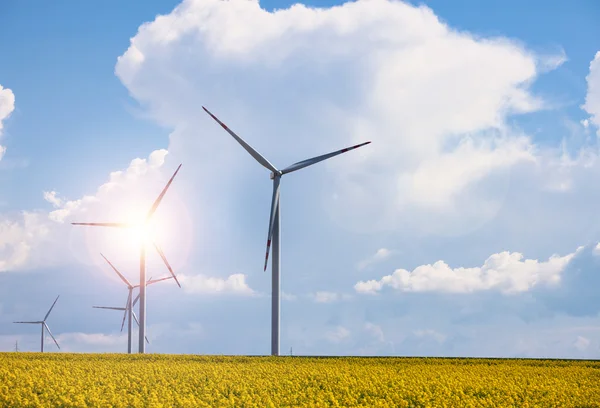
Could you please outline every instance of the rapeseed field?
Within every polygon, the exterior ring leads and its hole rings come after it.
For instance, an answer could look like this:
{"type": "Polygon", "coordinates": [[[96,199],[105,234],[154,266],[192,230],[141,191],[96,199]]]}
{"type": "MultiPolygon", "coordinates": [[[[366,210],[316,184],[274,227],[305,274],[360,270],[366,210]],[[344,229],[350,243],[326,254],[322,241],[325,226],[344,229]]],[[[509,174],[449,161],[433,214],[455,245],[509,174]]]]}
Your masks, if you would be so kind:
{"type": "Polygon", "coordinates": [[[600,407],[600,362],[592,361],[408,358],[371,358],[251,357],[163,355],[0,353],[0,407],[330,407],[581,407],[600,407]]]}

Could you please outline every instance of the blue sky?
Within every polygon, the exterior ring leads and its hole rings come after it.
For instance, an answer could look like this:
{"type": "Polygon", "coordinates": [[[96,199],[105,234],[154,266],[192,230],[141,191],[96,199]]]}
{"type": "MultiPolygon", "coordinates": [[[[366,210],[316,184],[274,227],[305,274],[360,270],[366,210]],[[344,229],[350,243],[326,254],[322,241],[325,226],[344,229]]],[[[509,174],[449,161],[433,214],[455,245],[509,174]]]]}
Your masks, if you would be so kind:
{"type": "MultiPolygon", "coordinates": [[[[596,358],[600,355],[600,303],[587,288],[599,280],[595,270],[600,228],[596,218],[600,108],[600,41],[600,5],[593,1],[557,2],[412,2],[364,1],[335,8],[338,2],[308,2],[304,5],[322,8],[319,13],[284,2],[221,1],[184,2],[155,0],[124,8],[120,2],[58,2],[31,8],[19,2],[3,2],[0,11],[0,67],[0,91],[9,89],[15,100],[0,99],[0,141],[6,150],[0,161],[0,348],[9,350],[16,339],[32,350],[37,347],[37,332],[11,324],[12,320],[35,319],[61,294],[50,325],[67,351],[123,351],[118,316],[91,309],[92,303],[123,303],[127,292],[99,259],[100,250],[135,278],[135,257],[107,231],[73,231],[68,222],[113,216],[124,217],[149,204],[180,161],[184,165],[158,215],[171,224],[161,242],[183,279],[183,290],[169,282],[149,289],[150,352],[265,354],[269,349],[269,274],[261,272],[270,196],[269,175],[200,109],[205,105],[278,167],[368,139],[374,144],[286,177],[282,185],[283,256],[282,349],[307,354],[473,355],[596,358]]],[[[156,258],[149,267],[161,274],[156,258]]]]}

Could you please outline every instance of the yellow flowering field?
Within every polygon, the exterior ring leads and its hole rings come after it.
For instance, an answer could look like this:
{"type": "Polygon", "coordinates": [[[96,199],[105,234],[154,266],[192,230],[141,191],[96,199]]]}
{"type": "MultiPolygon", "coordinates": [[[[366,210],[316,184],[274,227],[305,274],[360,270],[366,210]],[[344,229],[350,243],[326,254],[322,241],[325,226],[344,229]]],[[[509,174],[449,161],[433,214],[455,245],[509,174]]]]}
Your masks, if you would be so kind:
{"type": "Polygon", "coordinates": [[[600,407],[600,361],[489,359],[317,357],[268,357],[98,354],[32,353],[0,353],[0,407],[7,407],[324,407],[328,406],[403,407],[600,407]]]}

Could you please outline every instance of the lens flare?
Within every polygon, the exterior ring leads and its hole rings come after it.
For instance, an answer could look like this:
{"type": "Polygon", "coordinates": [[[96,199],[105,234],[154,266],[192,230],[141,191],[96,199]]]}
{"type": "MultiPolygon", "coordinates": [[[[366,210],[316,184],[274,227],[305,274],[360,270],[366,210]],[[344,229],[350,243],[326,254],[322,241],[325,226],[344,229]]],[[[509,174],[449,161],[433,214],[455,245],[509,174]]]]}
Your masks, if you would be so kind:
{"type": "Polygon", "coordinates": [[[156,228],[154,224],[150,222],[148,223],[136,223],[125,231],[128,233],[126,234],[131,241],[131,243],[139,245],[145,243],[151,242],[156,239],[156,228]]]}

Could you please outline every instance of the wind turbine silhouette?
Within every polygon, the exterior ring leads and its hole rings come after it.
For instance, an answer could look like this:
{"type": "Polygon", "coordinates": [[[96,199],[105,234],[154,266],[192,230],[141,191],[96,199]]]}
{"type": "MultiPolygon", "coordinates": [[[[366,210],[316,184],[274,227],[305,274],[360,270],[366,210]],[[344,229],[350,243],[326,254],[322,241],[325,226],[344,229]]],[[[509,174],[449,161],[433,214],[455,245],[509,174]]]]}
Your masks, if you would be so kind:
{"type": "Polygon", "coordinates": [[[273,189],[266,250],[264,268],[266,272],[271,244],[273,248],[272,269],[272,308],[271,331],[271,354],[275,356],[279,356],[280,314],[280,201],[279,194],[281,177],[286,174],[296,171],[333,157],[338,155],[371,143],[370,141],[359,144],[326,154],[301,161],[293,164],[281,170],[279,170],[203,106],[204,110],[248,152],[259,164],[271,171],[270,177],[273,181],[273,189]]]}
{"type": "MultiPolygon", "coordinates": [[[[93,308],[114,310],[124,311],[121,328],[121,333],[123,330],[126,318],[128,321],[128,353],[131,354],[132,350],[132,316],[139,328],[139,321],[133,309],[140,297],[139,293],[133,301],[133,290],[141,285],[132,285],[118,269],[102,254],[101,255],[104,259],[118,275],[128,288],[128,296],[125,307],[92,306],[93,308]]],[[[154,280],[151,277],[146,283],[147,286],[165,280],[176,278],[174,275],[154,280]]],[[[146,343],[149,343],[146,335],[145,337],[146,343]]]]}
{"type": "MultiPolygon", "coordinates": [[[[143,239],[140,250],[140,294],[139,317],[139,353],[145,353],[145,348],[146,310],[146,247],[147,241],[143,239]]],[[[153,204],[146,216],[145,220],[141,225],[137,224],[125,223],[72,223],[72,225],[109,227],[118,228],[146,228],[149,222],[156,211],[163,198],[182,165],[180,164],[153,204]]],[[[173,271],[160,247],[154,241],[153,244],[169,271],[180,287],[181,287],[173,271]]]]}
{"type": "Polygon", "coordinates": [[[58,295],[42,321],[24,321],[12,322],[19,324],[41,324],[41,352],[45,351],[44,350],[44,338],[45,330],[47,330],[54,342],[60,351],[60,346],[52,334],[46,322],[47,319],[55,305],[60,295],[58,295]]]}

